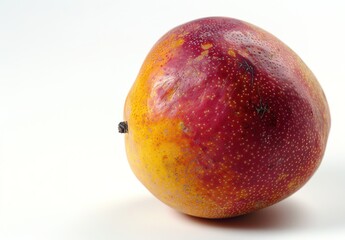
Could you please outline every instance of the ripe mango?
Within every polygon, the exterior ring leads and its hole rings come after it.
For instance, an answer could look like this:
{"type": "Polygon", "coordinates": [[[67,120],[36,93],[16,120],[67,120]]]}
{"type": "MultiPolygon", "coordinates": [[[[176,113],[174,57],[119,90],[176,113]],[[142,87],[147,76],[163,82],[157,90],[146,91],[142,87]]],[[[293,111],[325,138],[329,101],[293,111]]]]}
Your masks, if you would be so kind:
{"type": "Polygon", "coordinates": [[[245,214],[266,207],[278,202],[300,189],[310,178],[318,167],[324,154],[330,127],[330,112],[323,90],[314,75],[302,60],[287,46],[271,34],[251,24],[235,19],[220,17],[211,17],[192,21],[177,27],[168,32],[155,44],[144,61],[138,76],[127,97],[124,110],[124,120],[119,126],[120,132],[125,132],[126,151],[131,168],[136,176],[153,195],[174,209],[190,215],[207,218],[224,218],[245,214]]]}

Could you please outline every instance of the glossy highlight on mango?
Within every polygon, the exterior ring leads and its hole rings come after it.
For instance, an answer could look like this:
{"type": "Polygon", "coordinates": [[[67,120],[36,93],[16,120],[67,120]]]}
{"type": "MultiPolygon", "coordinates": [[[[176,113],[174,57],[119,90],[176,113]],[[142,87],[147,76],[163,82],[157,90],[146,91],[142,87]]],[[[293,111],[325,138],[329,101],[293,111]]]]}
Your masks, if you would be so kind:
{"type": "Polygon", "coordinates": [[[144,61],[138,76],[127,97],[124,110],[124,120],[119,127],[119,131],[125,133],[126,152],[130,166],[136,176],[150,192],[163,202],[177,210],[190,215],[207,218],[222,218],[242,215],[271,205],[280,201],[300,189],[310,178],[318,167],[324,154],[330,127],[330,114],[325,96],[316,78],[302,60],[287,46],[271,34],[251,24],[235,19],[220,17],[211,17],[192,21],[177,27],[165,34],[153,47],[144,61]]]}

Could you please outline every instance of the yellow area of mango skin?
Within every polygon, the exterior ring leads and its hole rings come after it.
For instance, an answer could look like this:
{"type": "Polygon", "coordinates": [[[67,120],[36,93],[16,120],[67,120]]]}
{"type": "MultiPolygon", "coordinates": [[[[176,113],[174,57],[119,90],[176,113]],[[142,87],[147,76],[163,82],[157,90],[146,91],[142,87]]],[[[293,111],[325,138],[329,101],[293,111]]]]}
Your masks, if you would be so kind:
{"type": "Polygon", "coordinates": [[[205,43],[207,44],[202,44],[201,47],[203,50],[207,50],[211,48],[212,46],[213,48],[213,44],[209,43],[205,43]]]}
{"type": "Polygon", "coordinates": [[[127,157],[130,165],[137,178],[159,199],[176,209],[189,214],[203,216],[205,209],[212,209],[216,207],[215,203],[211,202],[200,195],[196,189],[198,182],[186,170],[192,157],[191,148],[187,139],[183,135],[184,133],[183,124],[180,119],[165,119],[158,116],[152,116],[152,112],[148,107],[148,102],[151,86],[151,80],[153,75],[165,74],[161,67],[175,54],[184,41],[182,38],[172,35],[160,41],[153,49],[147,57],[131,90],[126,100],[124,114],[124,120],[128,122],[128,127],[129,131],[125,137],[127,157]]]}
{"type": "Polygon", "coordinates": [[[230,49],[229,48],[228,53],[229,55],[233,57],[236,57],[236,54],[234,50],[230,49]]]}

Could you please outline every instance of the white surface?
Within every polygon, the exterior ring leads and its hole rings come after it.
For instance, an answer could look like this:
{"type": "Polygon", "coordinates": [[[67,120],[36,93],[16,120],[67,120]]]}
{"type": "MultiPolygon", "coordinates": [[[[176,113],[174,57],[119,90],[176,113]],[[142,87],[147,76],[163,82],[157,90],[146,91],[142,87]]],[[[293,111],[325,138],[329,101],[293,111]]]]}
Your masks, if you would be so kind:
{"type": "Polygon", "coordinates": [[[74,239],[277,239],[345,239],[345,153],[344,142],[345,64],[344,1],[215,1],[95,1],[71,0],[49,1],[39,0],[23,1],[0,0],[0,240],[25,239],[74,239]],[[173,27],[196,18],[219,15],[239,18],[264,28],[278,37],[296,51],[314,72],[325,90],[332,113],[332,129],[326,155],[320,169],[306,186],[290,198],[272,207],[244,217],[220,221],[197,220],[175,212],[161,203],[148,193],[131,172],[126,160],[123,137],[117,133],[117,123],[122,120],[122,111],[125,98],[148,51],[161,35],[173,27]]]}

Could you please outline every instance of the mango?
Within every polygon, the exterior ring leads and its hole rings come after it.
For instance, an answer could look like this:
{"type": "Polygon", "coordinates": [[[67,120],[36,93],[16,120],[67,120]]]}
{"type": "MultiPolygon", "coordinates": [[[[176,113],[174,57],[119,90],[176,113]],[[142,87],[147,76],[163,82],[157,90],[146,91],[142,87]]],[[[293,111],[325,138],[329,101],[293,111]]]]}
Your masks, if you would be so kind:
{"type": "Polygon", "coordinates": [[[309,180],[319,166],[324,154],[330,127],[330,113],[325,95],[315,76],[298,55],[273,35],[251,24],[236,19],[221,17],[212,17],[195,20],[179,26],[166,33],[153,47],[144,61],[137,78],[126,99],[124,110],[124,121],[119,124],[119,131],[125,134],[126,152],[130,166],[136,176],[153,195],[174,209],[189,215],[206,218],[224,218],[237,216],[270,206],[293,194],[309,180]]]}

